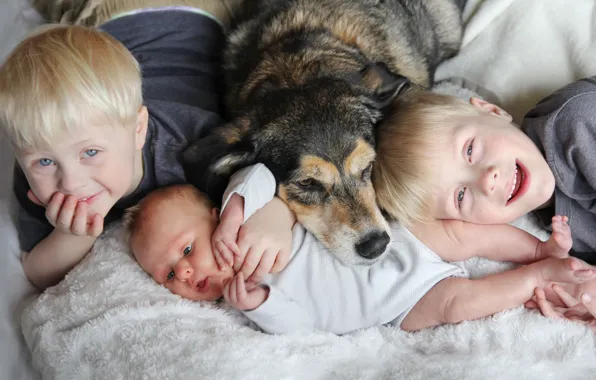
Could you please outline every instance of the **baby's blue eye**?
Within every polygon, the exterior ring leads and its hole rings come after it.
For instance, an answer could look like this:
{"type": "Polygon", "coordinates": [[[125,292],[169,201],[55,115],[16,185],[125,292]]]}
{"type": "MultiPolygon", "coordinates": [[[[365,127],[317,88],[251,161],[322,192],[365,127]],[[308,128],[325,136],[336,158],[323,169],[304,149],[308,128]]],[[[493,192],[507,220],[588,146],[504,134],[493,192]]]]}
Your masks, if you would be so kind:
{"type": "Polygon", "coordinates": [[[466,153],[468,158],[471,158],[473,151],[473,141],[472,141],[467,148],[467,149],[466,153]]]}
{"type": "Polygon", "coordinates": [[[167,281],[171,281],[174,278],[175,274],[173,270],[171,271],[167,274],[167,281]]]}
{"type": "Polygon", "coordinates": [[[43,158],[39,160],[39,164],[42,166],[50,166],[53,162],[53,160],[45,158],[43,158]]]}
{"type": "Polygon", "coordinates": [[[84,156],[88,158],[88,157],[92,157],[98,154],[98,150],[94,149],[89,149],[84,152],[84,156]]]}
{"type": "Polygon", "coordinates": [[[458,203],[459,204],[461,205],[462,200],[463,201],[465,194],[465,192],[466,188],[462,188],[459,192],[457,197],[458,203]]]}
{"type": "Polygon", "coordinates": [[[189,255],[192,251],[192,244],[190,244],[184,248],[183,252],[184,256],[185,256],[189,255]]]}

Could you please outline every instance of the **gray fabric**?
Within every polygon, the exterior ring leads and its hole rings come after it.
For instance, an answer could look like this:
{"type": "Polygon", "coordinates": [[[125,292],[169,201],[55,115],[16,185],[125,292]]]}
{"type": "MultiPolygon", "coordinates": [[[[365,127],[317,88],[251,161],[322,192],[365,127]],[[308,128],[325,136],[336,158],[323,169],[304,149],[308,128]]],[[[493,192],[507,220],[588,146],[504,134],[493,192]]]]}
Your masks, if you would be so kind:
{"type": "Polygon", "coordinates": [[[573,239],[573,254],[593,263],[596,258],[596,189],[596,77],[591,77],[573,83],[557,91],[543,100],[527,114],[522,125],[523,129],[542,151],[555,177],[556,183],[553,207],[535,211],[546,227],[549,227],[551,217],[556,214],[568,215],[573,239]]]}
{"type": "MultiPolygon", "coordinates": [[[[105,219],[106,226],[120,217],[125,209],[135,204],[152,189],[168,185],[186,182],[179,156],[183,149],[209,129],[220,124],[220,97],[218,93],[220,58],[225,38],[219,25],[211,19],[197,13],[174,10],[166,11],[139,13],[115,19],[103,25],[101,29],[111,34],[126,46],[140,63],[143,74],[143,85],[144,103],[149,111],[149,126],[146,144],[143,151],[144,165],[144,176],[140,185],[133,193],[117,202],[105,219]]],[[[20,168],[15,166],[14,191],[20,205],[18,229],[21,249],[29,251],[52,231],[52,227],[45,218],[45,209],[30,202],[26,196],[29,186],[20,168]]]]}

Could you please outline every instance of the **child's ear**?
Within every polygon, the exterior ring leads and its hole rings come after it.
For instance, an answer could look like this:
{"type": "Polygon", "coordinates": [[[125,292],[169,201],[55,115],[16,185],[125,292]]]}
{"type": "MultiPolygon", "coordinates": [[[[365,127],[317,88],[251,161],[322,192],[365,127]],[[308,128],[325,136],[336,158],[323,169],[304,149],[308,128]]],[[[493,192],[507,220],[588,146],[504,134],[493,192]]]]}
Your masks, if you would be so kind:
{"type": "Polygon", "coordinates": [[[493,114],[502,118],[508,121],[512,121],[512,116],[507,112],[498,106],[481,99],[472,97],[470,99],[470,104],[475,107],[488,113],[493,114]]]}
{"type": "Polygon", "coordinates": [[[148,126],[148,111],[146,106],[142,105],[140,109],[138,114],[137,119],[135,130],[135,145],[137,150],[141,150],[145,143],[148,126]]]}

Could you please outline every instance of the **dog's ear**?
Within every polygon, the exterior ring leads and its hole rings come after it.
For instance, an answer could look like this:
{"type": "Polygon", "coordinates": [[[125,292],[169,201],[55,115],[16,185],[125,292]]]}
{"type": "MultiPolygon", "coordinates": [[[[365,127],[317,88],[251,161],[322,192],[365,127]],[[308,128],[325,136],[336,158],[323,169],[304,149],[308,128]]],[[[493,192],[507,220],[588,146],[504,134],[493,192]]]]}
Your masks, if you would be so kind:
{"type": "Polygon", "coordinates": [[[249,117],[237,119],[213,130],[208,136],[201,138],[192,143],[182,154],[183,167],[187,181],[194,185],[202,191],[206,192],[211,199],[217,203],[221,202],[221,198],[230,176],[236,171],[255,162],[257,155],[257,149],[250,135],[251,127],[249,117]]]}
{"type": "Polygon", "coordinates": [[[395,74],[382,62],[378,62],[369,64],[359,72],[359,75],[353,78],[359,80],[355,87],[361,89],[364,97],[363,99],[366,105],[374,108],[380,110],[391,104],[394,99],[410,87],[410,83],[409,79],[401,75],[395,74]]]}

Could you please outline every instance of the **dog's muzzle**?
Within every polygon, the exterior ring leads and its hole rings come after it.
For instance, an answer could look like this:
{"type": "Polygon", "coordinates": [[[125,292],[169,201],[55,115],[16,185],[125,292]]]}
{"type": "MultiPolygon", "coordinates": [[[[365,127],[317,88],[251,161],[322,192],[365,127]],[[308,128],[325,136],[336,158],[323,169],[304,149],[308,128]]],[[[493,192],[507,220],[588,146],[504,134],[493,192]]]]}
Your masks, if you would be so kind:
{"type": "Polygon", "coordinates": [[[390,241],[390,238],[387,232],[383,231],[376,231],[368,234],[359,242],[355,246],[357,254],[363,258],[370,260],[374,259],[380,256],[385,250],[390,241]]]}

